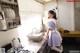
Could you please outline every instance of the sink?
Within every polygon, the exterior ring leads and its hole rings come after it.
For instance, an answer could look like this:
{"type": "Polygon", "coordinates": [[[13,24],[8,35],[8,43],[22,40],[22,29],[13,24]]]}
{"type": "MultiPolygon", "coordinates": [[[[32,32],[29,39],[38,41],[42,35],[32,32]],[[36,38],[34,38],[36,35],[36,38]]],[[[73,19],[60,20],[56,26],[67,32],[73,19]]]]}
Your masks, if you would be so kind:
{"type": "Polygon", "coordinates": [[[44,33],[29,33],[31,34],[27,35],[28,39],[34,41],[34,42],[38,42],[42,41],[44,33]]]}

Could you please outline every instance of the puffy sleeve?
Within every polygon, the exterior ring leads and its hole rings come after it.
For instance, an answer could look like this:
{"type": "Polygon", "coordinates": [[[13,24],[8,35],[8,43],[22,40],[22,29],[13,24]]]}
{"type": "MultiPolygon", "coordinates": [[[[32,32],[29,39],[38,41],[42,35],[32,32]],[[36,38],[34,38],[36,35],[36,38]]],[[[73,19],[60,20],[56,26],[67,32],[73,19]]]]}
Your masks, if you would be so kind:
{"type": "Polygon", "coordinates": [[[55,23],[53,21],[49,21],[48,24],[48,28],[53,29],[55,29],[55,23]]]}

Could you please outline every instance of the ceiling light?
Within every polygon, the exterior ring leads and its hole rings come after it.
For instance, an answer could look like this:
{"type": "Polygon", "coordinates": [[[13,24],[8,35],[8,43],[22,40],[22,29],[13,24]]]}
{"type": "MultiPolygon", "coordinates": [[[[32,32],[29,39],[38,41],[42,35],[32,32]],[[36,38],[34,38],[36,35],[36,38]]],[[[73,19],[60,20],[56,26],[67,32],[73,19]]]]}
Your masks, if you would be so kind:
{"type": "Polygon", "coordinates": [[[40,3],[44,4],[48,2],[52,1],[54,0],[34,0],[40,3]]]}
{"type": "Polygon", "coordinates": [[[51,0],[43,0],[46,2],[53,1],[51,0]]]}

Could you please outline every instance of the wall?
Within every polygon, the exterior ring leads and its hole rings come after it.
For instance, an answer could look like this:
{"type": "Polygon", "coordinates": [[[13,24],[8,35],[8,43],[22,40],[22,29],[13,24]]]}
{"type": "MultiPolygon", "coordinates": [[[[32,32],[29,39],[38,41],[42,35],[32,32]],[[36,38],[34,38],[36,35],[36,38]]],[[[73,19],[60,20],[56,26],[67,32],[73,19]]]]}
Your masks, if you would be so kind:
{"type": "Polygon", "coordinates": [[[57,5],[56,1],[52,1],[50,2],[49,2],[45,4],[44,5],[44,10],[50,10],[57,7],[57,5]]]}
{"type": "Polygon", "coordinates": [[[1,30],[0,33],[0,47],[6,44],[10,43],[13,38],[18,38],[18,33],[17,29],[13,29],[11,30],[2,32],[1,30]]]}
{"type": "Polygon", "coordinates": [[[74,29],[74,3],[72,2],[66,2],[66,0],[59,0],[58,3],[59,14],[59,18],[61,27],[65,28],[63,29],[74,31],[75,27],[74,29]]]}
{"type": "Polygon", "coordinates": [[[74,9],[75,13],[74,15],[75,17],[75,29],[76,31],[80,31],[80,2],[75,2],[75,11],[74,9]]]}
{"type": "Polygon", "coordinates": [[[18,0],[19,5],[20,7],[19,6],[21,12],[22,11],[27,11],[30,12],[28,11],[33,12],[43,12],[43,5],[33,0],[18,0]]]}
{"type": "Polygon", "coordinates": [[[51,2],[44,5],[44,10],[47,11],[50,9],[52,9],[56,7],[57,5],[58,7],[58,8],[56,12],[58,13],[58,25],[60,29],[61,27],[65,29],[66,30],[74,31],[74,3],[72,2],[66,2],[66,0],[58,0],[58,3],[56,5],[56,1],[51,2]]]}

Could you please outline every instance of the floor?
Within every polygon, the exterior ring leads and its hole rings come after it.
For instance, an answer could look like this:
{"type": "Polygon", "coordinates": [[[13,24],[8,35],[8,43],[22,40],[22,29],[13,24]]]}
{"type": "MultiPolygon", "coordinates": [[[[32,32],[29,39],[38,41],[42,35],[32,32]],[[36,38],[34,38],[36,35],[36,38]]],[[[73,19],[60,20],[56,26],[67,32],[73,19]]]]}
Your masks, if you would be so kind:
{"type": "Polygon", "coordinates": [[[64,53],[80,53],[80,38],[63,38],[63,41],[64,53]]]}

